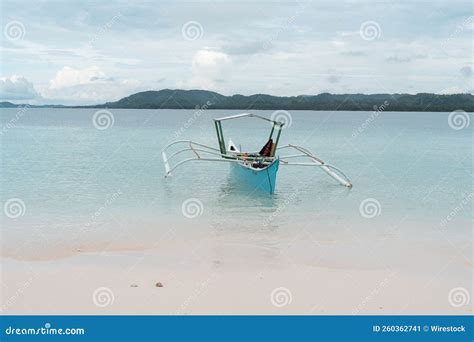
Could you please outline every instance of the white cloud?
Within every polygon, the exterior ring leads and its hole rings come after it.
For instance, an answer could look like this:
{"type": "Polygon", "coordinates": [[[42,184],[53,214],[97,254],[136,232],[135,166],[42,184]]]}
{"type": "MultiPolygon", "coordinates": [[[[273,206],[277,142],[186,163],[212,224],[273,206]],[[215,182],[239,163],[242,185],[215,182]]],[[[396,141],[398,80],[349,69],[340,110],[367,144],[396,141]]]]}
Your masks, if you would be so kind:
{"type": "Polygon", "coordinates": [[[213,90],[222,90],[222,84],[217,85],[221,80],[225,79],[225,75],[230,69],[232,62],[230,56],[222,52],[209,50],[200,50],[193,56],[192,63],[192,74],[191,79],[181,85],[182,86],[190,88],[195,88],[213,90]]]}
{"type": "Polygon", "coordinates": [[[109,101],[115,101],[134,93],[141,91],[148,90],[148,87],[140,85],[142,82],[130,80],[121,81],[101,82],[86,84],[81,84],[69,87],[58,89],[52,89],[48,87],[41,89],[41,93],[46,100],[43,102],[52,103],[64,103],[76,105],[87,104],[97,104],[109,101]]]}
{"type": "Polygon", "coordinates": [[[147,90],[138,80],[130,79],[119,79],[115,77],[109,77],[103,70],[98,67],[94,66],[81,69],[76,69],[71,67],[65,66],[56,73],[54,78],[49,81],[49,85],[39,89],[46,103],[90,104],[102,103],[108,101],[114,101],[138,91],[147,90]]]}
{"type": "Polygon", "coordinates": [[[222,52],[207,50],[199,50],[194,56],[192,62],[193,71],[199,73],[208,73],[215,74],[220,71],[223,67],[227,66],[230,61],[230,57],[226,54],[222,52]]]}
{"type": "Polygon", "coordinates": [[[12,75],[13,76],[0,78],[0,99],[5,100],[25,100],[34,99],[39,96],[32,83],[22,76],[12,75]]]}
{"type": "Polygon", "coordinates": [[[88,84],[99,81],[105,79],[105,73],[95,66],[83,69],[76,69],[66,66],[57,72],[55,78],[50,81],[50,89],[60,89],[80,85],[88,84]]]}

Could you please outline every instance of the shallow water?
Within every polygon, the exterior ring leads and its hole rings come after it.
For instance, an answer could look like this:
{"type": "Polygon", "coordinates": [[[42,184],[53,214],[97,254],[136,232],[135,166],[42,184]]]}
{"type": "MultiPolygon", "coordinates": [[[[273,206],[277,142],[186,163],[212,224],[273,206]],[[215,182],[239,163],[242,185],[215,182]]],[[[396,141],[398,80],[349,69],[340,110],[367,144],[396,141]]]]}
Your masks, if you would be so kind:
{"type": "MultiPolygon", "coordinates": [[[[327,162],[340,168],[351,178],[354,188],[348,189],[339,185],[319,169],[280,166],[276,192],[272,195],[251,191],[236,184],[229,175],[229,164],[197,162],[185,164],[174,172],[173,177],[165,179],[161,151],[166,143],[177,138],[193,140],[218,147],[212,118],[237,113],[241,111],[145,110],[113,110],[113,126],[100,131],[93,124],[94,109],[29,109],[18,116],[18,109],[1,109],[2,133],[2,204],[13,198],[23,200],[22,216],[11,218],[3,212],[2,239],[3,255],[18,258],[38,258],[75,253],[79,251],[154,248],[175,243],[203,241],[211,242],[218,253],[231,255],[234,251],[262,255],[270,261],[277,259],[275,252],[294,248],[292,242],[296,240],[305,260],[310,262],[329,249],[349,251],[352,261],[360,256],[360,248],[386,241],[400,245],[412,244],[418,248],[435,248],[448,237],[454,244],[471,240],[472,176],[472,125],[457,131],[448,124],[448,113],[382,112],[374,118],[373,112],[351,112],[299,111],[291,112],[291,121],[283,131],[281,145],[290,143],[306,147],[327,162]],[[374,199],[375,216],[371,218],[370,206],[362,216],[360,206],[367,198],[374,199]],[[183,202],[192,199],[187,216],[193,216],[195,208],[199,216],[190,219],[183,214],[183,202]],[[311,250],[312,254],[305,255],[303,250],[311,250]]],[[[236,122],[225,122],[224,133],[245,150],[257,150],[266,142],[270,128],[269,124],[249,119],[236,122]]],[[[343,264],[350,261],[334,253],[331,262],[343,264]]],[[[254,111],[269,118],[273,111],[254,111]]],[[[396,258],[396,247],[391,257],[396,258]]]]}

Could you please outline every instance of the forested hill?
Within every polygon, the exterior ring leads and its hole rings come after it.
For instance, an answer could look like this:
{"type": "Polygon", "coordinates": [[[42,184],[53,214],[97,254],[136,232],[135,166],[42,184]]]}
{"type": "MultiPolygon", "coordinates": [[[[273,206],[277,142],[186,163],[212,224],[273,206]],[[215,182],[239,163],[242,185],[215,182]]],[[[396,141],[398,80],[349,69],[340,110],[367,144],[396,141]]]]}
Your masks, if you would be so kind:
{"type": "Polygon", "coordinates": [[[305,95],[286,97],[273,96],[264,94],[259,94],[247,96],[241,95],[225,96],[215,92],[200,90],[172,90],[167,89],[158,91],[147,91],[131,95],[115,102],[110,102],[100,106],[111,108],[184,109],[192,109],[203,106],[209,109],[260,109],[275,110],[279,109],[290,110],[358,110],[370,111],[381,106],[388,111],[450,111],[457,110],[474,111],[474,95],[470,94],[439,95],[427,93],[422,93],[414,95],[404,94],[374,94],[370,95],[358,94],[334,94],[324,93],[317,95],[305,95]]]}
{"type": "MultiPolygon", "coordinates": [[[[240,95],[225,96],[215,92],[203,90],[179,90],[163,89],[165,90],[140,92],[121,99],[115,102],[108,102],[103,104],[84,106],[64,106],[58,105],[30,106],[34,107],[118,108],[155,109],[187,109],[204,108],[208,109],[269,110],[322,110],[371,111],[377,108],[381,108],[385,111],[439,111],[448,112],[456,110],[463,110],[469,112],[474,112],[474,95],[467,94],[440,95],[429,93],[421,93],[413,95],[407,94],[334,94],[324,93],[317,95],[304,95],[284,97],[261,94],[257,94],[248,96],[240,95]]],[[[0,107],[6,108],[20,106],[9,102],[0,102],[0,107]]]]}

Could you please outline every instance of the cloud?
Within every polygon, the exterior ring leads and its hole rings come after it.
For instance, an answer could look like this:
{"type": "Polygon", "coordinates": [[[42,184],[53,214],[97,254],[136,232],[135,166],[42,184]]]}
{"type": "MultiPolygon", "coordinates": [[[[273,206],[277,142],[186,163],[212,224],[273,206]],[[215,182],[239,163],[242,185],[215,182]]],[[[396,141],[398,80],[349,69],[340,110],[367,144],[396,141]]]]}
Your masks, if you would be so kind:
{"type": "Polygon", "coordinates": [[[386,58],[385,61],[392,63],[407,63],[413,61],[411,60],[423,59],[427,57],[427,56],[428,55],[419,53],[417,54],[402,54],[404,55],[395,54],[386,58]]]}
{"type": "Polygon", "coordinates": [[[223,66],[230,62],[230,57],[226,54],[222,52],[207,50],[199,50],[194,56],[192,62],[192,66],[195,71],[204,72],[208,73],[209,72],[214,73],[223,66]]]}
{"type": "Polygon", "coordinates": [[[32,83],[22,76],[12,75],[13,76],[0,78],[0,99],[5,100],[26,100],[38,98],[39,96],[32,83]]]}
{"type": "Polygon", "coordinates": [[[230,55],[252,55],[265,52],[274,46],[271,44],[264,44],[267,42],[257,41],[247,42],[240,44],[231,45],[227,45],[223,47],[223,51],[230,55]]]}
{"type": "Polygon", "coordinates": [[[361,51],[346,51],[339,53],[344,56],[348,56],[359,57],[365,56],[369,55],[365,52],[361,51]]]}
{"type": "Polygon", "coordinates": [[[330,69],[329,69],[327,74],[325,75],[326,77],[326,81],[332,85],[335,85],[336,83],[340,83],[341,79],[341,72],[336,69],[332,68],[330,69]]]}
{"type": "Polygon", "coordinates": [[[334,46],[335,48],[336,46],[336,48],[345,46],[347,44],[344,41],[340,40],[333,40],[329,42],[334,46]]]}
{"type": "Polygon", "coordinates": [[[50,81],[50,89],[60,89],[80,85],[90,84],[91,83],[101,81],[105,81],[105,73],[98,68],[94,66],[89,68],[81,69],[76,69],[66,66],[57,72],[55,78],[50,81]]]}
{"type": "Polygon", "coordinates": [[[129,95],[140,91],[149,90],[149,87],[142,85],[138,80],[118,80],[113,82],[81,84],[59,89],[52,89],[48,87],[41,90],[41,94],[47,103],[65,103],[77,105],[86,104],[95,104],[118,100],[129,95]]]}
{"type": "Polygon", "coordinates": [[[472,73],[472,68],[469,66],[465,66],[460,69],[460,72],[462,76],[468,78],[472,77],[473,71],[472,73]]]}
{"type": "MultiPolygon", "coordinates": [[[[54,79],[49,80],[49,85],[40,89],[43,98],[49,103],[91,104],[108,101],[117,100],[138,91],[147,90],[146,86],[137,80],[131,79],[120,79],[116,77],[107,76],[105,72],[99,68],[95,66],[79,69],[66,66],[56,72],[54,79]]],[[[158,82],[162,81],[161,78],[158,82]]]]}
{"type": "Polygon", "coordinates": [[[393,55],[395,56],[391,56],[385,59],[387,62],[394,63],[406,63],[411,61],[411,57],[405,56],[401,56],[393,55]]]}
{"type": "Polygon", "coordinates": [[[226,53],[204,49],[205,50],[200,50],[193,56],[191,64],[192,75],[191,79],[182,85],[186,87],[205,89],[217,89],[217,83],[222,83],[217,80],[225,79],[224,74],[227,73],[232,62],[230,56],[226,53]]]}
{"type": "Polygon", "coordinates": [[[338,76],[334,75],[331,75],[327,77],[328,82],[331,83],[336,83],[340,81],[338,80],[340,80],[338,76]]]}

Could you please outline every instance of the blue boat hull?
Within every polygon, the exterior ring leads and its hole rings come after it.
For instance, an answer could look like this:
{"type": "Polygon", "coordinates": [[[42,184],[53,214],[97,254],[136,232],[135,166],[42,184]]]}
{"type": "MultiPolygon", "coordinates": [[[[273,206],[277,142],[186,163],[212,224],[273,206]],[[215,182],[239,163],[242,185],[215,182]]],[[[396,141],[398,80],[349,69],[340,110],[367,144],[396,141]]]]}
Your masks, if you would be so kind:
{"type": "Polygon", "coordinates": [[[256,190],[254,189],[262,190],[269,193],[274,193],[276,184],[276,177],[279,166],[279,160],[277,159],[265,168],[261,169],[255,169],[236,163],[232,163],[232,176],[234,177],[251,189],[256,190]]]}

